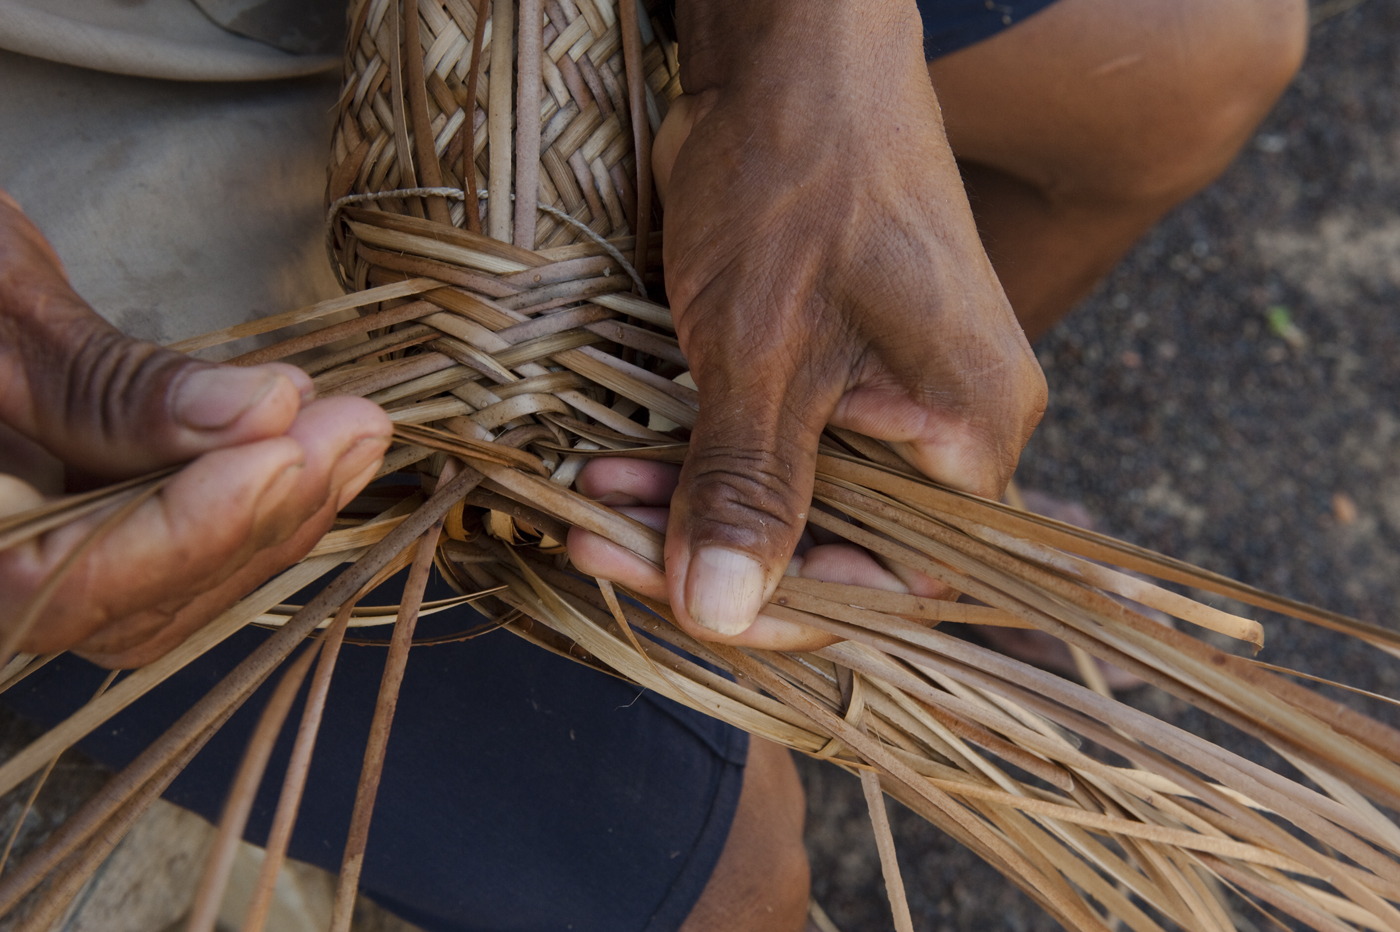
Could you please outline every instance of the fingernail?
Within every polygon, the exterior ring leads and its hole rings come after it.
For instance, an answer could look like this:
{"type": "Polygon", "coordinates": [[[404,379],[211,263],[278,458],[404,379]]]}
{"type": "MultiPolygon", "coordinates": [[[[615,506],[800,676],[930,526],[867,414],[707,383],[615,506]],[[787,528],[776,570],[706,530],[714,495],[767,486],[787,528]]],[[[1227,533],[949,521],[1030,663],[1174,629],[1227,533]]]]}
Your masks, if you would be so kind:
{"type": "Polygon", "coordinates": [[[197,370],[186,375],[179,384],[172,405],[173,416],[187,428],[199,431],[211,431],[226,428],[261,400],[275,385],[278,377],[261,369],[223,366],[197,370]]]}
{"type": "Polygon", "coordinates": [[[312,378],[298,367],[280,363],[278,367],[283,373],[297,388],[303,406],[317,399],[317,392],[312,378]]]}
{"type": "Polygon", "coordinates": [[[373,437],[362,439],[354,444],[341,455],[332,472],[331,481],[332,488],[338,490],[338,508],[344,507],[370,478],[379,465],[388,444],[388,438],[373,437]]]}
{"type": "Polygon", "coordinates": [[[720,547],[705,547],[694,553],[689,566],[686,581],[686,606],[693,620],[707,629],[726,636],[736,635],[749,628],[762,604],[766,588],[766,572],[760,563],[746,554],[720,547]]]}

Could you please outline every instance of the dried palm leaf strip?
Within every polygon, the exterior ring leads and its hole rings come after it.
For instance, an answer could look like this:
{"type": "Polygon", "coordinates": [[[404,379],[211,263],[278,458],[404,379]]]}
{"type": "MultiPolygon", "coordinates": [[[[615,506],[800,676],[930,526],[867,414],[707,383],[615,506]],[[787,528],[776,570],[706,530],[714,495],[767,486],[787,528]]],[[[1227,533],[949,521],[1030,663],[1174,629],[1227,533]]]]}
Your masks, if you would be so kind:
{"type": "Polygon", "coordinates": [[[284,860],[309,773],[311,758],[323,714],[331,677],[357,597],[373,586],[373,582],[341,606],[322,643],[316,670],[308,693],[264,850],[265,854],[244,920],[243,932],[263,932],[272,904],[277,879],[284,860]]]}
{"type": "MultiPolygon", "coordinates": [[[[466,143],[474,137],[477,94],[481,72],[481,54],[488,18],[488,10],[491,0],[477,0],[475,8],[476,18],[469,62],[469,76],[467,84],[465,106],[467,114],[458,133],[459,144],[462,150],[462,167],[460,175],[466,191],[477,192],[474,146],[466,143]]],[[[465,205],[465,214],[468,230],[473,233],[481,234],[480,205],[474,200],[468,200],[465,205]]]]}
{"type": "Polygon", "coordinates": [[[429,326],[420,324],[412,324],[407,327],[390,331],[378,337],[369,338],[338,352],[332,352],[319,356],[315,359],[302,364],[302,368],[312,377],[347,363],[362,363],[371,362],[381,356],[401,352],[438,337],[440,332],[429,326]]]}
{"type": "MultiPolygon", "coordinates": [[[[389,63],[392,142],[398,186],[404,188],[418,188],[418,182],[412,158],[405,111],[405,88],[403,54],[403,38],[405,11],[402,3],[395,3],[388,17],[390,24],[390,56],[389,63]]],[[[405,206],[414,216],[423,217],[421,203],[415,198],[405,199],[405,206]]],[[[412,57],[417,58],[419,50],[414,48],[412,57]]]]}
{"type": "MultiPolygon", "coordinates": [[[[441,187],[443,181],[434,143],[427,106],[427,94],[423,65],[419,0],[408,0],[401,12],[404,27],[402,46],[409,106],[419,179],[425,187],[441,187]]],[[[452,225],[445,199],[439,196],[426,198],[427,216],[435,223],[452,225]]],[[[406,150],[402,156],[406,165],[410,160],[406,150]]]]}
{"type": "MultiPolygon", "coordinates": [[[[1366,824],[1332,802],[1196,737],[1039,670],[949,636],[892,618],[886,628],[898,631],[900,640],[846,623],[808,615],[808,623],[910,661],[921,668],[943,669],[963,681],[999,692],[1150,769],[1168,767],[1168,776],[1179,783],[1186,772],[1157,758],[1144,757],[1145,748],[1117,737],[1115,732],[1098,724],[1104,722],[1177,758],[1256,799],[1260,799],[1315,836],[1395,881],[1394,864],[1371,853],[1311,814],[1319,809],[1330,819],[1364,835],[1374,834],[1366,824]]],[[[1217,809],[1267,830],[1262,837],[1282,839],[1270,822],[1249,818],[1253,813],[1191,775],[1186,785],[1217,809]]],[[[950,702],[924,689],[919,696],[930,702],[950,702]]],[[[1038,741],[1025,733],[1016,737],[1031,747],[1038,741]]],[[[1055,748],[1042,744],[1042,753],[1053,753],[1055,748]]],[[[916,683],[905,682],[903,686],[913,692],[916,683]]],[[[983,719],[983,724],[995,728],[994,720],[983,719]]],[[[1292,854],[1300,863],[1309,864],[1305,858],[1292,854]]],[[[1309,863],[1311,870],[1327,870],[1309,863]]],[[[1081,757],[1076,766],[1087,765],[1081,757]]],[[[846,656],[855,665],[860,660],[846,656]]]]}
{"type": "MultiPolygon", "coordinates": [[[[1157,775],[1147,771],[1126,771],[1108,766],[1084,754],[1071,744],[1050,738],[1023,725],[998,712],[990,711],[967,700],[935,689],[912,668],[864,644],[848,640],[824,649],[821,654],[835,658],[879,682],[886,682],[911,697],[917,697],[931,711],[944,709],[953,721],[968,722],[980,728],[1006,735],[1022,755],[1037,753],[1073,775],[1069,785],[1052,773],[1048,775],[1026,766],[1019,759],[1001,754],[997,746],[983,744],[987,749],[1067,792],[1074,792],[1081,780],[1093,783],[1099,780],[1114,787],[1121,787],[1202,834],[1222,838],[1228,837],[1209,822],[1196,816],[1141,782],[1157,775]]],[[[979,745],[978,734],[959,736],[979,745]]]]}
{"type": "MultiPolygon", "coordinates": [[[[1354,932],[1353,927],[1320,910],[1296,895],[1283,892],[1274,886],[1263,882],[1246,871],[1237,869],[1222,861],[1206,856],[1201,860],[1220,876],[1247,893],[1267,902],[1303,923],[1322,932],[1354,932]]],[[[1372,928],[1383,929],[1394,928],[1378,921],[1372,928]]]]}
{"type": "Polygon", "coordinates": [[[306,307],[215,331],[193,338],[169,344],[168,348],[179,352],[190,353],[247,337],[255,336],[374,304],[415,295],[441,286],[442,282],[422,277],[404,280],[322,301],[306,307]]]}
{"type": "MultiPolygon", "coordinates": [[[[43,734],[0,766],[0,793],[7,793],[39,769],[51,757],[72,745],[163,681],[246,625],[249,621],[316,580],[347,558],[355,558],[358,551],[307,560],[291,568],[267,583],[159,659],[133,672],[112,687],[98,699],[84,706],[67,719],[43,734]]],[[[0,895],[0,913],[4,912],[3,899],[0,895]]],[[[59,831],[67,831],[72,819],[59,831]]]]}
{"type": "Polygon", "coordinates": [[[16,654],[11,660],[0,669],[0,693],[5,691],[58,656],[59,652],[42,655],[29,654],[20,652],[16,654]]]}
{"type": "Polygon", "coordinates": [[[186,932],[213,932],[234,863],[235,855],[275,743],[307,672],[322,647],[322,642],[317,641],[310,645],[287,667],[258,719],[225,801],[224,809],[186,925],[186,932]]]}
{"type": "Polygon", "coordinates": [[[121,496],[114,510],[104,517],[50,569],[42,582],[22,605],[14,618],[9,621],[4,636],[0,638],[0,665],[9,663],[19,646],[72,569],[111,531],[160,491],[174,474],[168,474],[160,478],[132,487],[130,494],[121,496]]]}
{"type": "MultiPolygon", "coordinates": [[[[1307,872],[1320,876],[1332,877],[1336,873],[1339,866],[1334,862],[1328,862],[1324,861],[1323,863],[1331,866],[1321,866],[1316,862],[1308,866],[1307,872]]],[[[1278,840],[1285,839],[1294,846],[1297,843],[1289,836],[1285,834],[1280,834],[1274,830],[1267,833],[1274,837],[1275,841],[1273,846],[1277,851],[1278,845],[1278,840]]],[[[1102,732],[1097,734],[1091,732],[1090,735],[1095,740],[1104,740],[1104,735],[1102,732]]],[[[1301,861],[1306,858],[1306,854],[1300,857],[1296,848],[1291,857],[1301,861]]],[[[1119,753],[1129,753],[1129,748],[1125,746],[1120,746],[1115,748],[1119,753]]],[[[1312,853],[1304,846],[1298,846],[1303,852],[1312,853]]],[[[1316,835],[1316,826],[1303,826],[1313,830],[1316,835]]],[[[1270,829],[1274,828],[1268,823],[1262,823],[1270,829]]],[[[1357,891],[1353,889],[1352,894],[1357,896],[1357,891]]],[[[1353,848],[1353,853],[1356,852],[1355,846],[1349,846],[1353,848]]],[[[1081,733],[1085,733],[1081,727],[1081,733]]]]}
{"type": "MultiPolygon", "coordinates": [[[[647,640],[642,640],[641,646],[651,660],[664,667],[672,669],[710,689],[750,705],[758,711],[793,726],[804,727],[805,719],[770,697],[739,685],[647,640]]],[[[599,603],[601,592],[589,586],[587,582],[541,562],[526,559],[530,569],[562,594],[573,597],[573,607],[595,624],[602,617],[587,610],[586,605],[597,611],[603,608],[599,603]]],[[[706,651],[702,645],[678,629],[663,622],[654,614],[643,611],[628,603],[619,601],[619,607],[630,626],[691,655],[705,657],[706,651]]],[[[612,629],[604,624],[604,630],[612,634],[612,629]]]]}
{"type": "Polygon", "coordinates": [[[490,68],[489,101],[487,112],[490,164],[488,186],[489,193],[487,231],[491,238],[507,243],[512,241],[511,179],[512,153],[510,128],[512,120],[512,69],[515,4],[512,0],[493,0],[491,24],[493,31],[490,68]]]}
{"type": "Polygon", "coordinates": [[[975,523],[954,520],[950,523],[972,535],[1010,553],[1103,590],[1114,593],[1200,626],[1252,644],[1257,650],[1263,646],[1264,634],[1262,626],[1258,622],[1213,608],[1121,572],[975,523]]]}
{"type": "Polygon", "coordinates": [[[1074,928],[1103,932],[1107,927],[1076,897],[1066,895],[1064,889],[1039,870],[1021,853],[978,821],[950,797],[930,784],[881,745],[851,726],[824,706],[814,701],[739,651],[717,644],[716,653],[766,690],[809,717],[820,728],[856,751],[867,761],[878,766],[894,780],[944,813],[970,835],[976,838],[1006,864],[1015,875],[1036,889],[1057,914],[1074,928]]]}
{"type": "MultiPolygon", "coordinates": [[[[368,841],[370,822],[384,763],[389,736],[422,598],[443,523],[441,514],[418,540],[414,561],[404,591],[404,598],[392,637],[373,716],[334,899],[330,924],[330,932],[348,932],[359,884],[359,878],[368,841]]],[[[444,488],[451,485],[452,477],[444,477],[444,488]]],[[[465,470],[461,475],[472,476],[471,470],[465,470]]]]}
{"type": "Polygon", "coordinates": [[[229,360],[229,364],[247,366],[257,365],[280,360],[284,358],[374,330],[413,320],[437,311],[438,307],[430,301],[417,300],[292,337],[267,347],[254,350],[229,360]]]}
{"type": "Polygon", "coordinates": [[[884,797],[878,773],[868,770],[860,770],[859,777],[876,840],[878,853],[896,932],[915,932],[899,867],[884,797]]]}
{"type": "MultiPolygon", "coordinates": [[[[350,207],[343,211],[348,228],[363,241],[379,247],[432,259],[495,276],[508,275],[552,264],[551,259],[530,250],[514,246],[509,239],[503,240],[461,229],[441,226],[419,218],[378,210],[350,207]]],[[[520,290],[517,286],[503,284],[496,282],[512,292],[520,290]]]]}
{"type": "MultiPolygon", "coordinates": [[[[109,784],[52,837],[49,843],[0,882],[0,915],[44,876],[58,859],[52,852],[70,850],[94,832],[99,824],[221,715],[242,700],[256,683],[260,683],[317,625],[446,512],[460,496],[481,481],[481,475],[467,468],[443,486],[419,509],[322,590],[301,611],[267,639],[109,784]]],[[[47,761],[44,751],[56,754],[199,654],[190,649],[193,641],[207,649],[247,622],[228,612],[218,624],[207,626],[171,653],[123,681],[99,699],[41,737],[0,768],[0,792],[6,792],[47,761]],[[218,639],[201,638],[213,629],[226,629],[218,639]],[[139,682],[141,689],[123,689],[139,682]],[[159,673],[142,677],[155,667],[159,673]]],[[[287,594],[318,578],[328,566],[311,560],[258,591],[266,597],[270,588],[277,594],[266,604],[276,604],[282,597],[281,586],[289,576],[300,581],[287,594]]],[[[331,567],[341,561],[329,556],[331,567]]]]}
{"type": "MultiPolygon", "coordinates": [[[[351,614],[347,627],[352,628],[372,627],[393,624],[397,617],[399,606],[359,606],[351,614]]],[[[491,594],[490,589],[424,603],[420,609],[420,616],[429,616],[464,605],[491,594]]],[[[256,618],[252,623],[266,626],[279,627],[301,609],[302,605],[280,605],[256,618]]],[[[411,555],[409,559],[401,558],[388,564],[385,569],[396,572],[406,567],[411,560],[411,555]]],[[[318,626],[318,631],[333,627],[335,619],[327,619],[318,626]]]]}
{"type": "Polygon", "coordinates": [[[630,120],[634,136],[634,156],[636,163],[636,205],[633,211],[636,244],[633,261],[639,276],[645,278],[648,259],[646,245],[651,228],[652,194],[651,162],[652,158],[651,129],[646,111],[645,84],[641,30],[636,2],[619,2],[618,13],[622,38],[630,120]]]}
{"type": "Polygon", "coordinates": [[[515,110],[515,164],[514,181],[516,193],[514,217],[513,241],[516,246],[531,249],[536,245],[536,193],[539,187],[540,149],[540,101],[542,90],[541,64],[541,34],[544,27],[541,0],[519,0],[517,58],[517,104],[515,110]]]}
{"type": "Polygon", "coordinates": [[[1400,734],[1343,706],[1134,613],[1107,597],[1026,563],[1013,564],[1009,555],[939,525],[864,496],[855,495],[818,480],[818,496],[887,534],[913,530],[936,559],[969,575],[998,580],[1002,587],[970,594],[993,605],[1014,593],[1027,605],[1039,603],[1049,632],[1178,694],[1186,687],[1120,652],[1106,650],[1102,641],[1087,637],[1073,627],[1073,613],[1045,614],[1048,593],[1076,600],[1095,615],[1112,620],[1115,632],[1131,640],[1141,638],[1154,643],[1153,652],[1160,658],[1167,651],[1178,668],[1191,671],[1229,702],[1244,710],[1245,715],[1197,690],[1189,700],[1256,737],[1270,732],[1296,749],[1297,753],[1328,768],[1342,768],[1393,804],[1400,798],[1400,734]],[[1279,731],[1271,722],[1281,714],[1289,715],[1289,731],[1279,731]],[[1017,564],[1025,583],[1005,571],[1017,564]],[[1288,704],[1281,708],[1274,699],[1288,704]]]}
{"type": "MultiPolygon", "coordinates": [[[[98,833],[110,834],[104,826],[131,823],[124,821],[129,813],[132,821],[144,811],[150,800],[133,813],[126,808],[137,798],[146,798],[146,787],[162,778],[168,784],[203,744],[239,706],[263,680],[266,674],[221,683],[193,709],[213,710],[196,732],[171,729],[116,775],[7,876],[0,880],[0,915],[6,914],[67,856],[89,842],[98,833]],[[182,761],[173,771],[166,768],[182,761]]],[[[0,773],[11,772],[10,780],[17,783],[38,768],[34,758],[48,748],[66,749],[141,695],[246,623],[251,596],[220,620],[237,619],[221,637],[204,639],[199,637],[217,625],[207,626],[165,657],[137,671],[36,740],[0,768],[0,773]]],[[[253,595],[274,598],[282,591],[276,584],[291,576],[289,594],[309,583],[340,561],[328,560],[318,565],[316,561],[294,568],[312,567],[315,573],[289,571],[253,595]]],[[[188,712],[177,725],[191,717],[188,712]]]]}
{"type": "MultiPolygon", "coordinates": [[[[53,877],[40,902],[15,932],[48,932],[61,917],[92,876],[141,817],[236,710],[236,705],[215,718],[199,736],[160,768],[85,836],[64,853],[60,871],[53,877]]],[[[8,915],[20,897],[44,878],[47,870],[16,896],[8,891],[9,879],[0,888],[0,915],[8,915]]],[[[31,859],[26,859],[19,869],[24,869],[31,859]]]]}
{"type": "MultiPolygon", "coordinates": [[[[981,853],[996,865],[999,859],[995,850],[987,850],[978,833],[969,834],[957,820],[950,821],[946,816],[941,815],[942,810],[931,809],[925,804],[926,800],[916,794],[896,793],[902,800],[928,818],[945,827],[961,840],[981,853]]],[[[1024,878],[1002,865],[1012,880],[1025,889],[1024,878]]],[[[1046,901],[1033,886],[1027,891],[1044,903],[1052,905],[1053,901],[1046,901]]],[[[734,667],[732,663],[723,663],[732,670],[734,667]]],[[[1067,893],[1067,888],[1059,888],[1062,893],[1067,893]]],[[[665,607],[653,606],[663,611],[665,607]]],[[[541,592],[541,596],[546,597],[547,593],[541,592]]],[[[710,645],[711,648],[718,648],[718,645],[710,645]]],[[[744,671],[738,671],[742,677],[744,671]]],[[[766,732],[758,731],[759,735],[766,732]]]]}
{"type": "Polygon", "coordinates": [[[174,473],[173,469],[137,477],[89,492],[59,497],[30,509],[0,518],[0,550],[7,550],[56,528],[64,526],[95,512],[121,503],[130,497],[143,494],[151,484],[159,482],[174,473]]]}
{"type": "Polygon", "coordinates": [[[835,612],[867,612],[892,615],[936,623],[945,622],[1020,628],[1034,628],[1031,624],[1002,609],[986,606],[932,599],[909,594],[789,576],[784,576],[780,582],[771,601],[775,604],[840,618],[835,612]]]}
{"type": "MultiPolygon", "coordinates": [[[[1350,827],[1366,832],[1367,826],[1353,819],[1349,820],[1345,811],[1341,809],[1329,800],[1313,796],[1313,803],[1314,809],[1320,807],[1328,812],[1332,817],[1352,822],[1350,827]]],[[[907,681],[902,684],[903,688],[910,690],[919,695],[927,701],[946,703],[959,702],[946,696],[941,696],[937,693],[919,692],[920,684],[916,681],[907,681]]],[[[828,648],[822,653],[842,652],[847,662],[858,663],[860,661],[843,652],[849,649],[840,644],[832,648],[828,648]]],[[[1037,740],[1035,736],[1030,734],[1017,735],[1018,740],[1027,745],[1034,747],[1037,740]]],[[[1005,729],[1005,724],[999,724],[994,717],[990,719],[982,718],[989,727],[1005,729]]],[[[1063,749],[1058,755],[1055,746],[1042,746],[1041,752],[1062,757],[1063,749]]],[[[976,707],[965,707],[973,716],[978,714],[976,707]]],[[[1087,762],[1081,759],[1078,766],[1084,766],[1087,762]]],[[[1286,784],[1298,791],[1302,790],[1291,784],[1286,784]]],[[[1113,771],[1105,771],[1106,775],[1111,775],[1113,771]]],[[[1302,791],[1310,795],[1309,791],[1302,791]]]]}
{"type": "MultiPolygon", "coordinates": [[[[1134,723],[1135,711],[1121,706],[1094,720],[1041,698],[1045,689],[1057,677],[1023,671],[1022,682],[1031,681],[1026,689],[1004,680],[983,680],[983,687],[1014,696],[1019,703],[1055,718],[1078,733],[1134,761],[1139,766],[1163,771],[1174,781],[1188,788],[1219,810],[1254,828],[1257,842],[1296,859],[1314,873],[1326,877],[1350,895],[1372,903],[1378,899],[1365,884],[1377,884],[1339,870],[1337,863],[1321,856],[1278,827],[1220,793],[1182,766],[1148,754],[1145,747],[1119,739],[1117,730],[1146,732],[1136,736],[1225,783],[1267,802],[1282,815],[1314,837],[1346,854],[1393,886],[1395,882],[1395,863],[1313,814],[1313,809],[1328,809],[1331,802],[1262,768],[1178,729],[1142,715],[1148,721],[1134,723]],[[1099,720],[1113,727],[1099,726],[1099,720]]],[[[948,662],[930,657],[916,664],[921,667],[945,667],[964,680],[980,680],[976,666],[949,667],[948,662]]],[[[1333,803],[1330,812],[1340,824],[1355,820],[1333,803]]],[[[994,668],[1001,664],[995,657],[983,656],[983,666],[994,668]]],[[[1090,698],[1103,699],[1079,687],[1072,687],[1090,698]]],[[[1349,826],[1363,835],[1367,834],[1364,824],[1349,826]]],[[[949,656],[958,652],[957,644],[947,644],[949,656]]],[[[1381,902],[1382,913],[1392,910],[1381,902]]]]}
{"type": "Polygon", "coordinates": [[[959,518],[967,518],[997,530],[1140,573],[1187,585],[1344,633],[1389,650],[1400,649],[1400,633],[1284,597],[1277,596],[1190,564],[1090,531],[921,480],[894,473],[871,464],[861,464],[844,456],[819,457],[819,471],[891,496],[908,505],[959,518]]]}
{"type": "MultiPolygon", "coordinates": [[[[14,846],[28,818],[39,795],[60,758],[61,754],[54,757],[40,773],[18,815],[14,820],[14,825],[6,840],[3,852],[0,852],[0,874],[3,874],[14,846]]],[[[98,687],[93,697],[94,699],[100,697],[117,677],[120,671],[114,669],[106,676],[98,687]]]]}

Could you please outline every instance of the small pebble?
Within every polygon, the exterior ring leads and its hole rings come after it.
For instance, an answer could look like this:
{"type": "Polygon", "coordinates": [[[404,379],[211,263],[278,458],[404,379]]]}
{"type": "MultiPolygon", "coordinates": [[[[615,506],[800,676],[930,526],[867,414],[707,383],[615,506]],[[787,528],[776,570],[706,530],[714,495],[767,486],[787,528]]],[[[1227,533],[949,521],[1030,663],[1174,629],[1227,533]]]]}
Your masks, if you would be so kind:
{"type": "Polygon", "coordinates": [[[1339,524],[1345,526],[1354,523],[1357,519],[1359,514],[1357,505],[1351,497],[1344,492],[1335,492],[1332,498],[1332,507],[1334,517],[1339,524]]]}

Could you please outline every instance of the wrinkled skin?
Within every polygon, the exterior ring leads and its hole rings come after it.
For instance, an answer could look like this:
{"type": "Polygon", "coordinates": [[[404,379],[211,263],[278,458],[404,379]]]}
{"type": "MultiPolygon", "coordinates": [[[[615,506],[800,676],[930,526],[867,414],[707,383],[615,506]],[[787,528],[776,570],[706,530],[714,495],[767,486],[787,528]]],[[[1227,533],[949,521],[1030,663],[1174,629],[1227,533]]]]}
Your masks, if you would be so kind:
{"type": "MultiPolygon", "coordinates": [[[[920,574],[895,565],[887,567],[863,549],[810,530],[800,537],[794,555],[787,563],[785,575],[931,597],[947,597],[946,587],[920,574]]],[[[670,512],[669,506],[679,481],[680,469],[674,465],[621,458],[601,458],[591,461],[579,476],[576,488],[657,531],[666,531],[670,512]]],[[[575,528],[569,536],[569,555],[577,568],[589,574],[621,582],[633,591],[653,599],[666,600],[668,593],[667,578],[656,566],[600,536],[575,528]]],[[[840,640],[832,635],[760,612],[751,627],[725,641],[733,644],[779,650],[812,651],[840,640]]]]}
{"type": "MultiPolygon", "coordinates": [[[[159,492],[109,530],[74,564],[18,648],[38,653],[70,648],[107,667],[133,667],[157,658],[275,572],[301,558],[329,527],[336,511],[369,481],[387,449],[391,425],[376,405],[358,398],[315,399],[309,378],[295,367],[277,364],[243,369],[209,365],[124,336],[97,316],[71,289],[56,254],[12,199],[0,192],[0,464],[59,462],[82,476],[106,480],[137,476],[166,465],[190,463],[159,492]]],[[[4,635],[47,576],[113,511],[108,509],[0,554],[0,630],[4,635]]],[[[0,475],[0,516],[19,512],[43,501],[34,483],[52,487],[53,477],[0,475]]]]}
{"type": "MultiPolygon", "coordinates": [[[[807,16],[800,10],[771,10],[751,31],[767,57],[747,57],[744,43],[691,43],[681,82],[693,93],[672,105],[656,141],[655,173],[665,198],[665,252],[668,298],[701,398],[700,414],[670,507],[665,554],[666,594],[682,625],[696,636],[757,646],[790,647],[797,635],[754,619],[773,591],[803,533],[820,433],[828,423],[892,442],[927,476],[980,495],[1000,496],[1045,405],[1045,382],[978,238],[922,57],[918,23],[901,4],[807,16]],[[772,37],[792,29],[800,55],[772,37]],[[853,28],[869,41],[848,41],[853,28]]],[[[577,534],[570,541],[580,567],[591,572],[592,542],[577,534]]],[[[638,587],[654,582],[634,575],[618,581],[638,587]]],[[[730,35],[746,35],[741,24],[730,23],[730,35]]]]}

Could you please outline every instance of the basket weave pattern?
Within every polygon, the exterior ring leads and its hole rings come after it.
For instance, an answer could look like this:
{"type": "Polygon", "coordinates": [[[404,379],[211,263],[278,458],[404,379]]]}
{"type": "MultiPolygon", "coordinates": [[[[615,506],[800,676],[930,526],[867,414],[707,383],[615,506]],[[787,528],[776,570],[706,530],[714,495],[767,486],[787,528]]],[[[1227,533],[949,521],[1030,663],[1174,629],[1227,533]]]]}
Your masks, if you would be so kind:
{"type": "MultiPolygon", "coordinates": [[[[498,199],[514,192],[514,70],[508,31],[504,55],[496,47],[496,31],[488,21],[479,50],[472,45],[478,24],[476,8],[466,0],[416,4],[420,16],[399,21],[397,3],[362,3],[352,22],[344,96],[332,149],[328,197],[332,201],[350,194],[439,185],[490,191],[487,228],[497,238],[541,249],[567,245],[580,239],[578,231],[546,215],[540,218],[529,243],[510,235],[512,208],[498,199]],[[415,32],[421,49],[421,66],[415,67],[406,51],[415,32]],[[418,82],[395,80],[399,61],[418,82]],[[474,102],[469,101],[473,61],[479,69],[474,102]],[[463,161],[469,146],[471,165],[463,161]]],[[[538,191],[529,195],[577,220],[599,235],[620,238],[637,227],[637,174],[619,17],[612,3],[589,0],[549,0],[543,4],[537,42],[528,43],[525,23],[519,23],[522,50],[532,45],[539,50],[538,191]]],[[[638,16],[643,52],[645,110],[650,132],[655,132],[680,89],[675,44],[665,37],[658,19],[638,16]]],[[[413,201],[383,203],[385,210],[465,227],[472,204],[413,201]]],[[[347,266],[374,262],[357,255],[347,266]]]]}

